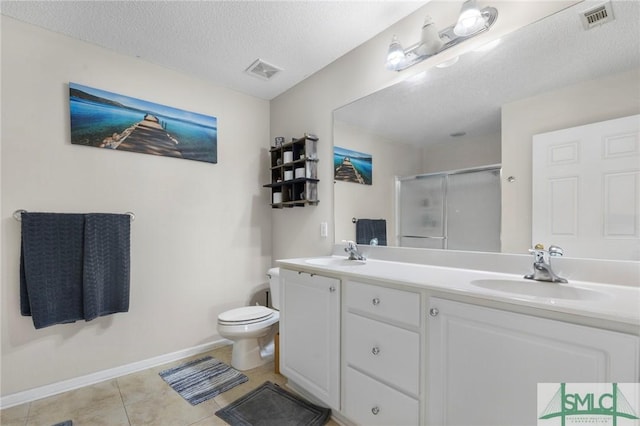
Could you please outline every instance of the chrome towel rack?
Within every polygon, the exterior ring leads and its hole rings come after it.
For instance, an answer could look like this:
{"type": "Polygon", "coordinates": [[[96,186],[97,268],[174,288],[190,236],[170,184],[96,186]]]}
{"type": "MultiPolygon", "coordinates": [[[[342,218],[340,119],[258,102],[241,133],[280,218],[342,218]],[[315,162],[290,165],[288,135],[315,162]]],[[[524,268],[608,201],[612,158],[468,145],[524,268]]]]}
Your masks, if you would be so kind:
{"type": "MultiPolygon", "coordinates": [[[[26,213],[28,211],[23,209],[19,209],[15,211],[14,211],[13,215],[12,215],[15,220],[20,221],[21,221],[22,213],[26,213]]],[[[126,214],[130,216],[130,220],[132,223],[135,219],[135,214],[132,212],[127,212],[123,213],[126,214]]]]}

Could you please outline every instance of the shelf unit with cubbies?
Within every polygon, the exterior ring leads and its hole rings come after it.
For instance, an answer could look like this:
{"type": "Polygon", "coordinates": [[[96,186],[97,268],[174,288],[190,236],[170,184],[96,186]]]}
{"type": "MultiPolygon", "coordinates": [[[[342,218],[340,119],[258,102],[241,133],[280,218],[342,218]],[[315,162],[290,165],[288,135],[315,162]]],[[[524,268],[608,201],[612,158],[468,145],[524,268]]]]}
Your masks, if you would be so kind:
{"type": "Polygon", "coordinates": [[[262,185],[271,189],[272,208],[280,208],[303,207],[307,205],[315,205],[319,204],[317,187],[319,180],[317,176],[317,144],[318,138],[307,133],[303,137],[271,148],[269,152],[271,177],[271,183],[262,185]]]}

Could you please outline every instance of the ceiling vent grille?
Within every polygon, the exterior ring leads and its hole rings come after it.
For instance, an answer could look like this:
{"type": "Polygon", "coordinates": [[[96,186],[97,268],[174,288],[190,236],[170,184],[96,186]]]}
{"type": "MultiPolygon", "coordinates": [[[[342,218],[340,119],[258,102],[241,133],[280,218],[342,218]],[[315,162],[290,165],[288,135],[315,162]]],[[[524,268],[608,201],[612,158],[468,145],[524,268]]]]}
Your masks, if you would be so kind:
{"type": "Polygon", "coordinates": [[[258,59],[250,65],[245,71],[247,73],[253,76],[260,78],[264,80],[269,80],[282,70],[279,68],[264,61],[260,59],[258,59]]]}
{"type": "Polygon", "coordinates": [[[613,13],[612,7],[610,2],[602,4],[583,12],[580,14],[581,20],[585,29],[587,30],[611,21],[615,19],[613,13]]]}

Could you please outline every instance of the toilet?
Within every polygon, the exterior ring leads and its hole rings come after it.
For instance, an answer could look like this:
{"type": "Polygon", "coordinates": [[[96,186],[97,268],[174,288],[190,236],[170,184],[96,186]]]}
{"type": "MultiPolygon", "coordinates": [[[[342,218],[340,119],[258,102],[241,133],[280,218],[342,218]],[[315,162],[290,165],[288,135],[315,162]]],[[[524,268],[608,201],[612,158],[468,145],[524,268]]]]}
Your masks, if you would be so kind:
{"type": "Polygon", "coordinates": [[[265,364],[273,359],[274,351],[274,338],[277,332],[279,317],[279,268],[271,268],[267,274],[269,281],[271,302],[274,309],[262,306],[249,306],[232,309],[218,315],[217,330],[221,336],[233,342],[231,366],[240,371],[251,369],[265,364]]]}

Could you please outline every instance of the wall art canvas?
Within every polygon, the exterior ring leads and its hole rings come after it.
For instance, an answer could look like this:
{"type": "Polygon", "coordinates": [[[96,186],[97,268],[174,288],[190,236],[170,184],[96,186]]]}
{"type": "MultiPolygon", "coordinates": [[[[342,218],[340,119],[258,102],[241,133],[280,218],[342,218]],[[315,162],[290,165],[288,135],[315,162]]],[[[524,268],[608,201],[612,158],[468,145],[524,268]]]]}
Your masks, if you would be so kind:
{"type": "Polygon", "coordinates": [[[372,157],[371,155],[339,147],[334,147],[334,180],[341,181],[351,182],[368,185],[372,185],[372,157]]]}
{"type": "Polygon", "coordinates": [[[69,82],[71,134],[71,143],[81,145],[187,159],[212,163],[217,163],[217,118],[154,103],[69,82]]]}

